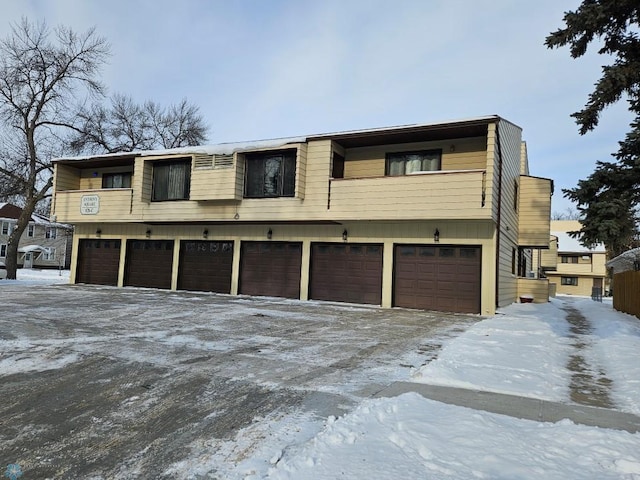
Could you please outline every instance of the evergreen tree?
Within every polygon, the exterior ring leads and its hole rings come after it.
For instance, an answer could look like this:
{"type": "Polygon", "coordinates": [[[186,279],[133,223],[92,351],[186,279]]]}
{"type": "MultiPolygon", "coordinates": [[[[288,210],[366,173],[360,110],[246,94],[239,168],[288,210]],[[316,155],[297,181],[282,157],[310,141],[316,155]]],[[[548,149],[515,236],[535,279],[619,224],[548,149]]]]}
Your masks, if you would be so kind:
{"type": "Polygon", "coordinates": [[[578,187],[563,190],[564,195],[577,203],[583,228],[575,234],[586,246],[603,241],[612,257],[637,244],[638,233],[636,212],[640,201],[640,37],[640,0],[584,0],[577,10],[566,12],[564,18],[565,26],[547,37],[545,43],[548,48],[569,47],[572,58],[578,58],[585,54],[589,45],[596,41],[600,44],[599,54],[613,57],[613,64],[603,66],[602,74],[583,109],[573,114],[581,135],[591,131],[598,125],[601,112],[607,107],[624,98],[635,117],[624,140],[619,143],[619,150],[612,154],[616,162],[597,162],[595,170],[587,179],[578,181],[578,187]]]}

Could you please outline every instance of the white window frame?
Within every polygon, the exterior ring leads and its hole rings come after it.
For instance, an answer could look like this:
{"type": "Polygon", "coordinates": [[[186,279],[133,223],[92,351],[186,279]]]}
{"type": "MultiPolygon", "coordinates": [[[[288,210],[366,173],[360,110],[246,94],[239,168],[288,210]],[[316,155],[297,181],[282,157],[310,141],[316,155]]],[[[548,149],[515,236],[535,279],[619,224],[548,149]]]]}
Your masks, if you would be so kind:
{"type": "Polygon", "coordinates": [[[5,258],[6,256],[7,248],[8,248],[7,244],[0,244],[0,258],[5,258]]]}
{"type": "Polygon", "coordinates": [[[27,230],[27,236],[30,237],[34,237],[35,235],[35,225],[33,224],[29,224],[27,230]]]}
{"type": "Polygon", "coordinates": [[[0,234],[5,235],[9,235],[12,231],[11,227],[12,223],[13,222],[7,221],[2,221],[1,225],[0,234]]]}
{"type": "Polygon", "coordinates": [[[57,237],[57,228],[55,227],[47,227],[46,230],[45,237],[48,239],[56,239],[57,237]]]}
{"type": "Polygon", "coordinates": [[[43,254],[43,260],[48,261],[50,261],[55,260],[55,256],[56,248],[54,247],[49,247],[43,254]]]}

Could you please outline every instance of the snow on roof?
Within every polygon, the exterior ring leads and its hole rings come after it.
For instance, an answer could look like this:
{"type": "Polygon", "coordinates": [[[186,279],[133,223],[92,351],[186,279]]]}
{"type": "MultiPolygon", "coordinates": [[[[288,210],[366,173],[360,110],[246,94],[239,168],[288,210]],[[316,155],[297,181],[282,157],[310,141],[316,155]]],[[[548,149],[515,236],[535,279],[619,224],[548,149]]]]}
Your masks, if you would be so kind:
{"type": "Polygon", "coordinates": [[[608,261],[605,265],[609,268],[613,268],[617,273],[630,270],[634,270],[636,262],[640,262],[640,247],[629,250],[614,258],[608,261]]]}
{"type": "Polygon", "coordinates": [[[290,144],[306,142],[308,138],[330,138],[335,136],[390,132],[407,129],[435,127],[441,125],[448,125],[463,124],[473,122],[487,122],[504,119],[496,115],[488,115],[490,116],[472,117],[463,119],[416,124],[410,124],[397,126],[343,131],[310,135],[240,142],[224,143],[209,145],[182,147],[169,149],[147,150],[138,150],[130,152],[122,152],[106,154],[98,154],[73,157],[61,157],[53,159],[53,162],[66,161],[77,161],[101,158],[115,158],[177,154],[191,154],[222,155],[267,148],[278,148],[290,144]]]}
{"type": "Polygon", "coordinates": [[[23,253],[27,253],[37,251],[44,252],[48,252],[49,248],[38,245],[29,245],[21,247],[20,247],[17,252],[23,253]]]}
{"type": "Polygon", "coordinates": [[[568,232],[578,231],[583,227],[579,220],[552,220],[550,226],[550,234],[558,238],[558,251],[563,252],[582,253],[580,252],[591,253],[605,253],[606,251],[604,244],[600,243],[588,248],[582,245],[579,240],[570,236],[568,232]]]}

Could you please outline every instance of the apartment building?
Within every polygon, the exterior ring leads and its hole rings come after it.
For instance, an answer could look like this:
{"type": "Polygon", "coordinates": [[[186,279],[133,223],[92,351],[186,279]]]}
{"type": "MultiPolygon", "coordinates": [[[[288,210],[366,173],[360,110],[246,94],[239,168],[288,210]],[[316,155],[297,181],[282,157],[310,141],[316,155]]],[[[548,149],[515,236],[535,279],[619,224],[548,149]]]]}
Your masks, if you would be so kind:
{"type": "Polygon", "coordinates": [[[537,301],[548,301],[548,280],[518,276],[517,258],[534,248],[548,248],[552,180],[531,176],[521,128],[497,115],[455,121],[331,133],[264,141],[55,159],[53,213],[59,221],[75,224],[71,279],[75,283],[133,286],[358,303],[493,315],[497,306],[513,303],[523,294],[532,294],[537,301]]]}
{"type": "Polygon", "coordinates": [[[606,264],[606,251],[603,244],[596,245],[591,248],[584,247],[578,240],[570,236],[569,232],[578,231],[582,228],[579,220],[552,220],[551,225],[551,244],[549,249],[542,254],[542,263],[545,274],[551,284],[555,284],[555,293],[582,296],[591,296],[594,287],[600,289],[601,294],[606,294],[609,290],[609,281],[606,264]]]}

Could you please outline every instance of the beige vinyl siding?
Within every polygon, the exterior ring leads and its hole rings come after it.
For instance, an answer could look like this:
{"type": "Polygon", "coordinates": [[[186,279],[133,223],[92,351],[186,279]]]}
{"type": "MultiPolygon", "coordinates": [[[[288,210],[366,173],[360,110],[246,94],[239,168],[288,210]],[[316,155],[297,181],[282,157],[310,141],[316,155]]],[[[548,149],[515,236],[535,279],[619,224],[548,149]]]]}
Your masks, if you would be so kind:
{"type": "Polygon", "coordinates": [[[549,279],[517,278],[517,286],[518,298],[525,296],[532,296],[534,300],[534,303],[544,303],[548,302],[549,294],[549,279]]]}
{"type": "Polygon", "coordinates": [[[442,149],[442,170],[469,170],[486,168],[486,137],[474,137],[463,139],[455,139],[448,141],[410,143],[345,149],[345,178],[365,178],[385,175],[385,165],[387,153],[438,149],[442,149]]]}
{"type": "Polygon", "coordinates": [[[129,166],[113,167],[106,167],[91,169],[84,169],[80,170],[79,189],[81,190],[102,189],[102,180],[104,174],[117,173],[133,173],[133,165],[129,166]]]}
{"type": "Polygon", "coordinates": [[[61,164],[54,164],[54,191],[76,190],[80,189],[80,171],[76,168],[61,164]]]}
{"type": "Polygon", "coordinates": [[[521,164],[520,171],[521,175],[529,175],[529,166],[528,159],[527,146],[526,142],[522,141],[521,144],[521,164]]]}
{"type": "Polygon", "coordinates": [[[363,217],[363,212],[367,212],[366,217],[373,220],[394,219],[409,219],[422,218],[426,215],[430,218],[454,219],[463,218],[490,218],[490,209],[482,206],[482,193],[484,181],[484,171],[471,171],[451,173],[435,172],[408,176],[378,177],[362,179],[343,179],[331,181],[331,217],[342,219],[358,219],[363,217]]]}
{"type": "MultiPolygon", "coordinates": [[[[437,227],[440,232],[440,245],[471,245],[480,246],[482,250],[481,313],[485,315],[493,314],[495,293],[492,277],[495,254],[492,246],[494,229],[491,221],[478,221],[468,220],[460,222],[442,220],[421,222],[376,222],[362,221],[346,222],[340,225],[228,225],[187,225],[183,224],[169,225],[113,224],[79,224],[75,233],[74,242],[75,247],[71,281],[75,283],[75,268],[78,242],[80,238],[96,238],[95,231],[100,226],[102,239],[121,239],[123,248],[121,259],[125,257],[126,240],[132,238],[145,239],[147,229],[151,230],[151,239],[173,239],[177,249],[183,239],[201,239],[203,229],[208,228],[210,240],[234,241],[234,249],[238,253],[241,240],[265,241],[268,228],[272,229],[272,241],[301,241],[307,254],[303,256],[301,283],[301,298],[306,298],[309,281],[309,252],[311,242],[342,242],[342,231],[348,229],[349,243],[367,243],[373,241],[384,244],[386,258],[392,258],[393,245],[405,243],[433,243],[433,233],[437,227]]],[[[384,261],[383,266],[383,285],[382,306],[390,308],[392,299],[392,261],[384,261]]],[[[235,255],[232,292],[237,291],[239,256],[235,255]]],[[[121,265],[120,286],[123,278],[123,265],[121,265]]],[[[172,285],[176,285],[176,268],[172,285]]]]}
{"type": "Polygon", "coordinates": [[[295,188],[295,198],[305,199],[306,176],[307,154],[307,143],[298,144],[296,159],[295,188]]]}
{"type": "MultiPolygon", "coordinates": [[[[594,280],[594,276],[590,275],[581,275],[568,273],[566,274],[560,274],[555,272],[547,275],[550,282],[556,284],[556,293],[559,294],[585,296],[591,296],[594,280]],[[561,281],[562,277],[577,277],[578,281],[578,285],[562,285],[561,281]]],[[[595,277],[598,278],[605,278],[603,277],[595,277]]],[[[603,284],[604,286],[604,279],[603,284]]]]}
{"type": "Polygon", "coordinates": [[[230,168],[193,169],[191,175],[190,200],[200,201],[207,200],[239,200],[242,198],[237,196],[237,189],[236,189],[238,170],[234,160],[234,166],[230,168]]]}
{"type": "Polygon", "coordinates": [[[520,176],[519,210],[520,222],[518,241],[520,245],[529,246],[547,247],[549,244],[549,240],[551,205],[551,194],[552,182],[548,179],[525,176],[520,176]]]}
{"type": "Polygon", "coordinates": [[[89,222],[111,222],[134,221],[138,218],[132,211],[133,207],[133,189],[106,189],[98,191],[92,190],[70,191],[58,192],[56,195],[56,212],[64,212],[64,222],[74,223],[89,222]],[[80,211],[81,200],[84,195],[97,195],[99,198],[99,208],[97,214],[89,215],[82,215],[80,211]]]}
{"type": "Polygon", "coordinates": [[[498,219],[498,208],[500,212],[500,223],[497,233],[500,237],[499,244],[498,273],[499,279],[498,305],[502,306],[507,305],[515,301],[517,294],[517,286],[516,277],[512,272],[512,250],[518,246],[518,213],[515,207],[516,185],[520,175],[521,159],[521,129],[513,124],[501,119],[499,125],[500,150],[498,149],[495,123],[490,125],[487,142],[488,166],[489,175],[489,164],[493,175],[491,185],[491,203],[494,213],[494,218],[498,219]],[[500,161],[502,161],[502,178],[500,186],[500,161]],[[497,197],[500,190],[500,198],[497,197]]]}
{"type": "Polygon", "coordinates": [[[557,267],[558,257],[558,242],[556,236],[551,236],[549,243],[549,249],[541,250],[541,267],[546,268],[551,268],[555,269],[557,267]]]}

